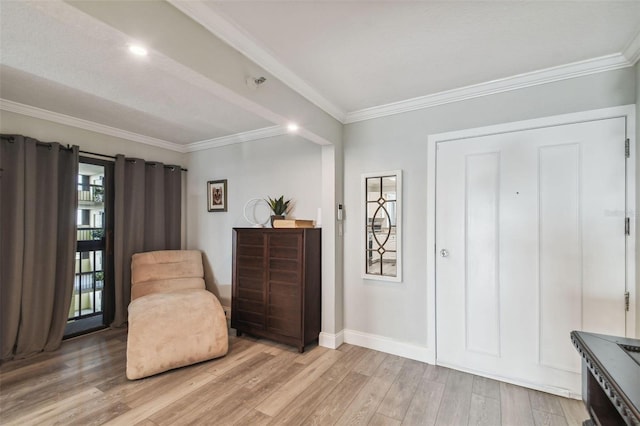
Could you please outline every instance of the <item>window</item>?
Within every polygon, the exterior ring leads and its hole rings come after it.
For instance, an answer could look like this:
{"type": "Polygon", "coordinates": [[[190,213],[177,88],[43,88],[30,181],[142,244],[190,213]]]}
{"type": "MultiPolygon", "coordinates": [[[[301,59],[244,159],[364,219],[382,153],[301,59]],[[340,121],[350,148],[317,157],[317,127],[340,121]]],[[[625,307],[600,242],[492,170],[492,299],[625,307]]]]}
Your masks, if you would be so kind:
{"type": "Polygon", "coordinates": [[[362,174],[362,184],[364,213],[363,218],[364,240],[363,278],[383,280],[401,282],[401,187],[401,170],[387,172],[362,174]]]}
{"type": "Polygon", "coordinates": [[[80,227],[85,226],[89,226],[90,224],[90,210],[84,209],[78,209],[77,212],[78,219],[77,224],[80,227]]]}
{"type": "Polygon", "coordinates": [[[77,246],[74,285],[65,336],[69,337],[103,327],[112,320],[112,306],[113,295],[112,274],[113,267],[107,239],[111,234],[107,231],[113,228],[110,216],[112,198],[107,197],[112,184],[112,163],[105,161],[80,157],[77,191],[78,195],[77,218],[77,246]]]}

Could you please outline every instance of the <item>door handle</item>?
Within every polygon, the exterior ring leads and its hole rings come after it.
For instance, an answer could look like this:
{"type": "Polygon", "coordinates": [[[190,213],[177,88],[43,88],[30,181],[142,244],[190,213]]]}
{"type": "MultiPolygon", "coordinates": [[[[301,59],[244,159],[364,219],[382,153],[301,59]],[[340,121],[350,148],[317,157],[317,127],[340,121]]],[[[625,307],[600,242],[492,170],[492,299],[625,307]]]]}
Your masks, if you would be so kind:
{"type": "Polygon", "coordinates": [[[444,258],[444,257],[448,257],[449,255],[449,254],[448,250],[444,249],[441,249],[440,252],[440,256],[444,258]]]}

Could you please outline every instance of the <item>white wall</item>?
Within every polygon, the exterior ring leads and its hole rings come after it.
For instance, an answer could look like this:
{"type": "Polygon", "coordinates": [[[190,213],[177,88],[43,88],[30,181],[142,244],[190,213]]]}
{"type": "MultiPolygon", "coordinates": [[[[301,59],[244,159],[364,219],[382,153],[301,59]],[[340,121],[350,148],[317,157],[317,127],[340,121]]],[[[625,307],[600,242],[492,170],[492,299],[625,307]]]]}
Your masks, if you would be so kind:
{"type": "Polygon", "coordinates": [[[349,334],[358,335],[361,342],[383,344],[378,347],[388,347],[388,338],[407,347],[423,347],[427,346],[426,274],[426,222],[427,136],[431,134],[580,111],[636,103],[635,84],[637,69],[627,68],[619,70],[489,96],[347,125],[344,132],[345,198],[346,214],[344,244],[344,320],[346,341],[349,334]],[[403,169],[403,239],[404,267],[402,283],[391,283],[361,279],[360,274],[360,174],[394,169],[403,169]]]}
{"type": "Polygon", "coordinates": [[[187,205],[187,248],[202,250],[206,257],[206,285],[226,303],[230,294],[232,259],[232,228],[252,226],[243,218],[243,207],[248,200],[255,198],[278,197],[282,195],[293,200],[295,207],[290,217],[315,220],[322,201],[322,159],[320,146],[293,135],[285,135],[266,139],[221,147],[188,154],[187,205]],[[207,212],[206,184],[208,180],[228,179],[228,212],[207,212]]]}

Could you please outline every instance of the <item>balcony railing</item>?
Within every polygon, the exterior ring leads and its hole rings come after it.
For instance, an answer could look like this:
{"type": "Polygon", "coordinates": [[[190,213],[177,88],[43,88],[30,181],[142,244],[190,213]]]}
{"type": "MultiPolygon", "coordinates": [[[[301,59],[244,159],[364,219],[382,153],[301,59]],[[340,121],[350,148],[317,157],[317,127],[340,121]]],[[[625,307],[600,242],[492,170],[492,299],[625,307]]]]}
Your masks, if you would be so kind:
{"type": "Polygon", "coordinates": [[[78,202],[87,202],[96,203],[100,204],[104,202],[104,188],[102,185],[84,184],[78,184],[78,202]]]}
{"type": "Polygon", "coordinates": [[[80,274],[76,274],[74,280],[74,293],[83,293],[103,289],[103,280],[98,278],[102,276],[103,272],[101,271],[95,271],[95,275],[97,275],[97,277],[94,276],[94,272],[89,272],[80,274]]]}
{"type": "Polygon", "coordinates": [[[77,230],[77,241],[86,241],[99,240],[104,237],[104,229],[100,227],[101,228],[89,227],[79,227],[77,230]]]}
{"type": "Polygon", "coordinates": [[[68,320],[74,320],[95,315],[101,315],[103,310],[102,305],[102,298],[104,283],[102,279],[97,279],[103,277],[103,271],[96,271],[94,272],[80,273],[75,275],[74,284],[74,289],[70,308],[68,316],[68,320]]]}
{"type": "Polygon", "coordinates": [[[76,254],[74,284],[68,318],[71,321],[79,319],[102,314],[103,308],[103,298],[102,298],[104,286],[103,250],[90,250],[88,251],[78,251],[76,254]]]}

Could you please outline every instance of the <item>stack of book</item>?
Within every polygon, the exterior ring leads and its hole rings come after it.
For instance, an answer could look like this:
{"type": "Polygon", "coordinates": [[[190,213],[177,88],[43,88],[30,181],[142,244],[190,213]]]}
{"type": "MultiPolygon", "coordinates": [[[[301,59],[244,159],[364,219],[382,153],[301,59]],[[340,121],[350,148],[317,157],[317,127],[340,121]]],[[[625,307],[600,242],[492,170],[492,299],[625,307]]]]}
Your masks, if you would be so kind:
{"type": "Polygon", "coordinates": [[[276,219],[273,223],[273,228],[314,228],[314,220],[290,219],[276,219]]]}

